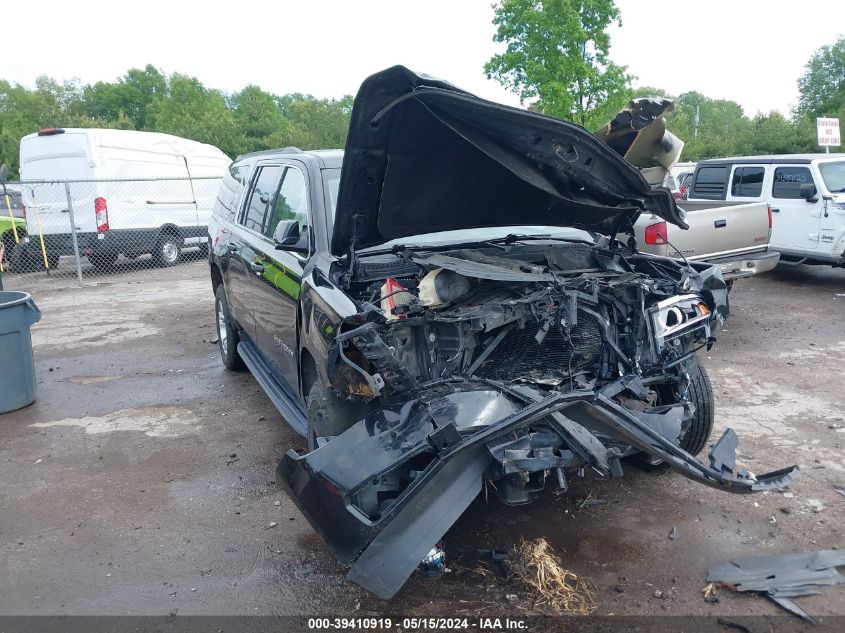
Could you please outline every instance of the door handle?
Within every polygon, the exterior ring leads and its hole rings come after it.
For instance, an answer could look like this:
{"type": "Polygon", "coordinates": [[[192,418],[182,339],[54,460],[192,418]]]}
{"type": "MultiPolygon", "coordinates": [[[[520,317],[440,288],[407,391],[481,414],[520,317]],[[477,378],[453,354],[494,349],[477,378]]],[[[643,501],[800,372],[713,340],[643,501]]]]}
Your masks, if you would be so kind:
{"type": "Polygon", "coordinates": [[[726,220],[722,219],[724,220],[716,220],[714,223],[714,227],[717,228],[723,228],[727,226],[726,220]]]}
{"type": "Polygon", "coordinates": [[[773,208],[770,210],[774,213],[779,213],[780,211],[780,209],[778,208],[773,208]]]}
{"type": "Polygon", "coordinates": [[[251,269],[259,276],[264,273],[264,266],[261,264],[257,262],[252,262],[250,265],[251,269]]]}

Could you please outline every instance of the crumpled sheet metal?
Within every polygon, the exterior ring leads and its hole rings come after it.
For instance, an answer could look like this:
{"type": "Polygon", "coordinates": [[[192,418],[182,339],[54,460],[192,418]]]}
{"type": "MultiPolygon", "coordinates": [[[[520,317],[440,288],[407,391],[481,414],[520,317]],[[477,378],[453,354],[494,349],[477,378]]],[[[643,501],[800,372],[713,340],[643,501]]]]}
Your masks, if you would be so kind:
{"type": "MultiPolygon", "coordinates": [[[[651,415],[630,411],[602,394],[588,390],[546,394],[525,387],[515,388],[489,381],[484,382],[502,391],[497,397],[521,402],[521,407],[500,409],[502,417],[463,437],[445,418],[433,425],[427,408],[408,403],[398,411],[383,410],[375,412],[323,446],[303,456],[289,450],[277,468],[277,478],[341,564],[351,565],[349,578],[386,600],[396,593],[425,555],[480,492],[484,472],[493,462],[506,463],[505,450],[525,450],[524,454],[511,453],[511,465],[560,467],[576,455],[605,476],[619,476],[618,461],[608,459],[608,449],[593,435],[593,430],[606,432],[666,462],[687,478],[733,493],[748,493],[785,486],[798,474],[795,466],[754,478],[713,469],[695,459],[662,433],[676,436],[679,412],[668,410],[662,424],[656,424],[651,415]],[[373,522],[353,507],[353,494],[398,464],[433,448],[436,453],[431,463],[413,481],[405,492],[373,522]],[[528,438],[524,446],[503,446],[503,439],[540,420],[568,446],[558,453],[540,450],[540,437],[528,438]]],[[[478,398],[490,399],[490,391],[478,392],[478,398]]]]}
{"type": "Polygon", "coordinates": [[[772,600],[785,609],[811,622],[816,621],[789,598],[819,594],[819,587],[845,582],[845,577],[837,571],[836,566],[845,566],[845,550],[821,550],[816,552],[794,553],[757,557],[734,559],[714,565],[708,571],[707,581],[731,585],[741,592],[759,592],[772,600]]]}

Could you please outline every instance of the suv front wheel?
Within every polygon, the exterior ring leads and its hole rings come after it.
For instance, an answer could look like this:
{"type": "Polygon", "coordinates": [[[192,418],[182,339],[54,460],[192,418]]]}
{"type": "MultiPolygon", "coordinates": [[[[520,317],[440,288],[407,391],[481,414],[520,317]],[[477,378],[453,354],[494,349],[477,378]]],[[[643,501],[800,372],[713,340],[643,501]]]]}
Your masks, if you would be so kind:
{"type": "Polygon", "coordinates": [[[215,301],[216,325],[218,337],[218,345],[222,361],[225,367],[231,370],[237,370],[244,368],[244,363],[237,350],[239,335],[237,327],[230,314],[223,284],[219,284],[215,292],[215,301]]]}

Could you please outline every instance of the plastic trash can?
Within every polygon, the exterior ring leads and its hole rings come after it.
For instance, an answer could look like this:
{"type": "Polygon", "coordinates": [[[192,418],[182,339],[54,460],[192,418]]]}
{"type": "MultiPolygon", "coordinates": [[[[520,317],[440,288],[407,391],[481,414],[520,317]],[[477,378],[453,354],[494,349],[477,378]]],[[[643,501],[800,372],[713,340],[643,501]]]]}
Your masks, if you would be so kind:
{"type": "Polygon", "coordinates": [[[30,327],[41,319],[41,313],[29,293],[16,291],[0,291],[0,414],[15,410],[31,404],[35,400],[36,392],[36,384],[30,327]]]}

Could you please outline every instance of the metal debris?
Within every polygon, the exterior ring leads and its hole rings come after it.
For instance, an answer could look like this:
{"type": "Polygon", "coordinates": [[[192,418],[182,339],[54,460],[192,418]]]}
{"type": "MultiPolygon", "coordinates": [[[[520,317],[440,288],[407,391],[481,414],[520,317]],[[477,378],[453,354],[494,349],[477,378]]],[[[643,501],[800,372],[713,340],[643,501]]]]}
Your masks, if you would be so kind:
{"type": "Polygon", "coordinates": [[[840,574],[835,567],[845,565],[845,550],[822,550],[814,552],[784,554],[750,558],[734,559],[714,565],[708,572],[707,579],[709,583],[718,583],[740,592],[758,592],[788,611],[810,622],[815,623],[814,619],[795,603],[790,598],[820,593],[818,587],[845,582],[845,577],[840,574]]]}

